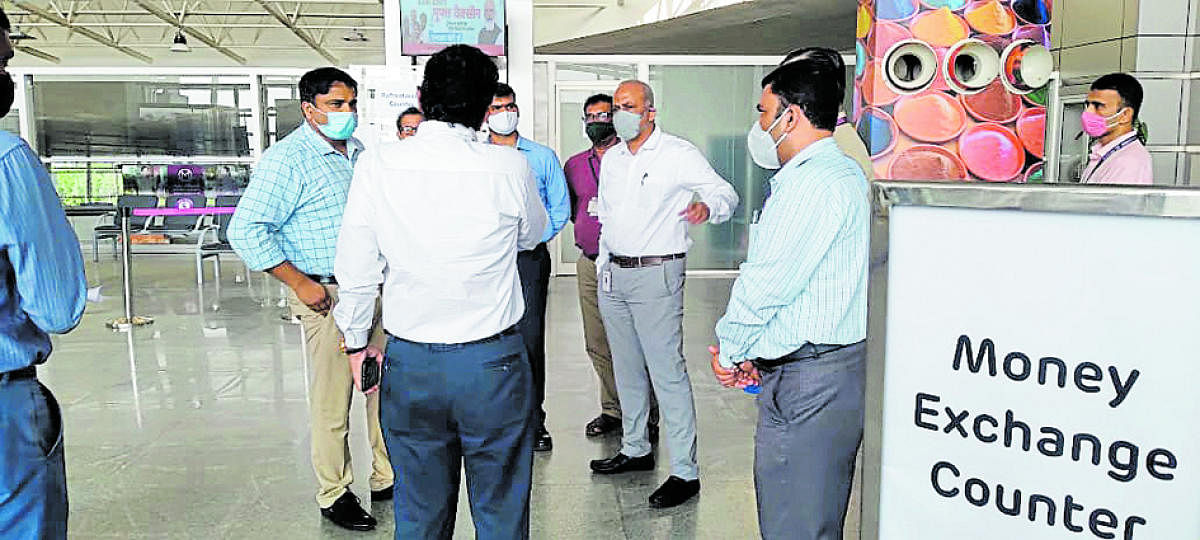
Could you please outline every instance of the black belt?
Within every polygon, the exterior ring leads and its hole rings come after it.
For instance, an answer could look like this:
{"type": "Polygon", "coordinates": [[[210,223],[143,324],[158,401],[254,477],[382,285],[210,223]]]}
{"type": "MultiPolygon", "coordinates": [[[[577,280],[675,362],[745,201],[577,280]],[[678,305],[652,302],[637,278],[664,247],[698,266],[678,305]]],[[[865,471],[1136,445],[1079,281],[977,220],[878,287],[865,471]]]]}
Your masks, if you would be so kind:
{"type": "Polygon", "coordinates": [[[610,262],[611,262],[622,268],[637,268],[658,266],[663,264],[668,261],[686,258],[686,253],[678,253],[670,255],[658,256],[628,257],[614,255],[610,255],[610,262]]]}
{"type": "Polygon", "coordinates": [[[752,364],[760,371],[769,373],[787,364],[800,361],[815,359],[835,351],[843,349],[858,344],[856,343],[841,345],[816,345],[809,343],[803,346],[799,349],[780,358],[776,359],[765,359],[759,358],[751,360],[752,364]]]}
{"type": "Polygon", "coordinates": [[[324,276],[312,274],[305,274],[307,277],[315,282],[326,285],[337,285],[338,283],[335,277],[331,275],[329,276],[324,276]]]}
{"type": "Polygon", "coordinates": [[[595,262],[598,257],[598,254],[592,254],[582,253],[583,256],[591,261],[595,262]]]}
{"type": "Polygon", "coordinates": [[[508,336],[516,335],[518,332],[517,326],[514,325],[496,334],[483,338],[467,342],[452,344],[437,344],[416,342],[395,336],[388,332],[387,335],[396,339],[410,343],[426,345],[474,345],[492,342],[508,336]]]}
{"type": "Polygon", "coordinates": [[[33,366],[27,366],[27,367],[7,372],[0,373],[0,382],[5,382],[28,379],[33,379],[37,377],[37,369],[33,366]]]}

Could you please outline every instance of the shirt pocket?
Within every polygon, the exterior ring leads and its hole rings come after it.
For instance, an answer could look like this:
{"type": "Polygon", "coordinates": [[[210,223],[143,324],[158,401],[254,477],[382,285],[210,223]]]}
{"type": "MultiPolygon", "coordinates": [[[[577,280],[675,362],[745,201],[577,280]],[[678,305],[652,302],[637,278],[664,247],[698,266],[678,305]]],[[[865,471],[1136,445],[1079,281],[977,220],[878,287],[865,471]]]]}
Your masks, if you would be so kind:
{"type": "Polygon", "coordinates": [[[643,173],[631,186],[632,195],[637,201],[637,207],[641,209],[655,210],[663,206],[664,202],[671,194],[669,181],[661,175],[657,175],[649,173],[643,173]]]}

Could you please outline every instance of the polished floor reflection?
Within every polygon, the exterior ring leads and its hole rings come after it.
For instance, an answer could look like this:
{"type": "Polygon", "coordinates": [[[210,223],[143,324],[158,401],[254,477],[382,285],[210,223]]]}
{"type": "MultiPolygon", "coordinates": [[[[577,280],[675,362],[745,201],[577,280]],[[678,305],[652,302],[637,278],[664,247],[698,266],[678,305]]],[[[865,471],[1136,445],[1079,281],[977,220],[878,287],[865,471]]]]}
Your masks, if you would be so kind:
{"type": "MultiPolygon", "coordinates": [[[[63,404],[72,538],[384,538],[392,536],[391,503],[371,506],[381,525],[374,533],[349,533],[322,521],[313,497],[315,485],[309,459],[306,370],[298,327],[281,318],[279,285],[260,273],[243,279],[239,262],[227,260],[218,285],[208,264],[205,286],[197,289],[191,257],[145,254],[135,258],[134,314],[154,316],[155,324],[126,334],[109,331],[103,323],[122,314],[119,266],[108,257],[87,265],[90,285],[103,285],[104,300],[89,304],[83,323],[71,334],[56,339],[54,355],[39,375],[63,404]]],[[[750,395],[718,387],[708,369],[706,347],[713,340],[712,329],[728,298],[730,279],[689,279],[686,292],[685,345],[698,408],[702,491],[698,499],[666,511],[649,509],[645,499],[670,474],[664,454],[656,471],[598,478],[588,473],[587,460],[612,455],[618,448],[618,438],[586,439],[583,425],[597,414],[595,378],[584,350],[574,277],[552,280],[548,318],[548,426],[554,436],[555,450],[535,457],[531,536],[542,539],[757,538],[752,477],[754,402],[750,395]]],[[[361,400],[357,400],[351,419],[351,443],[358,496],[368,501],[369,455],[361,400]]],[[[456,538],[474,537],[464,490],[459,510],[456,538]]],[[[851,517],[848,530],[856,530],[857,518],[851,517]]]]}

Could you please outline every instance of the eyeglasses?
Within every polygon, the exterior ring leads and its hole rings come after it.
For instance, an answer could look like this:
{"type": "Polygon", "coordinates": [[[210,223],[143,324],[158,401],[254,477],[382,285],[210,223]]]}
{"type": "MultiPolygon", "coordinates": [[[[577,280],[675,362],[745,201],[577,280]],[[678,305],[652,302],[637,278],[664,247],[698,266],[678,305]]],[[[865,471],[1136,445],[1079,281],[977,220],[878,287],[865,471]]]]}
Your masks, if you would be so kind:
{"type": "Polygon", "coordinates": [[[606,112],[601,112],[597,113],[589,113],[585,114],[582,118],[585,122],[597,122],[595,121],[604,122],[611,121],[612,117],[612,113],[606,112]]]}
{"type": "Polygon", "coordinates": [[[401,128],[401,132],[405,134],[414,134],[418,131],[416,126],[404,126],[401,128]]]}

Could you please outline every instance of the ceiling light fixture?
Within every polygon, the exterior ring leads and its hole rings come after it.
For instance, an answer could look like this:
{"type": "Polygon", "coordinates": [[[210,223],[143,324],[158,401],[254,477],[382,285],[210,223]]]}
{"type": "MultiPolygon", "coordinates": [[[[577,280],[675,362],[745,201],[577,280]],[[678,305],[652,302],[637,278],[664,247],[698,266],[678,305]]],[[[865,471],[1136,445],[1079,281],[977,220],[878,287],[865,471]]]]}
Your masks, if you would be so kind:
{"type": "Polygon", "coordinates": [[[170,49],[173,52],[187,53],[191,50],[187,42],[186,38],[181,31],[177,31],[170,49]]]}
{"type": "Polygon", "coordinates": [[[341,38],[347,42],[366,42],[370,40],[364,35],[364,33],[357,29],[351,29],[341,38]]]}

